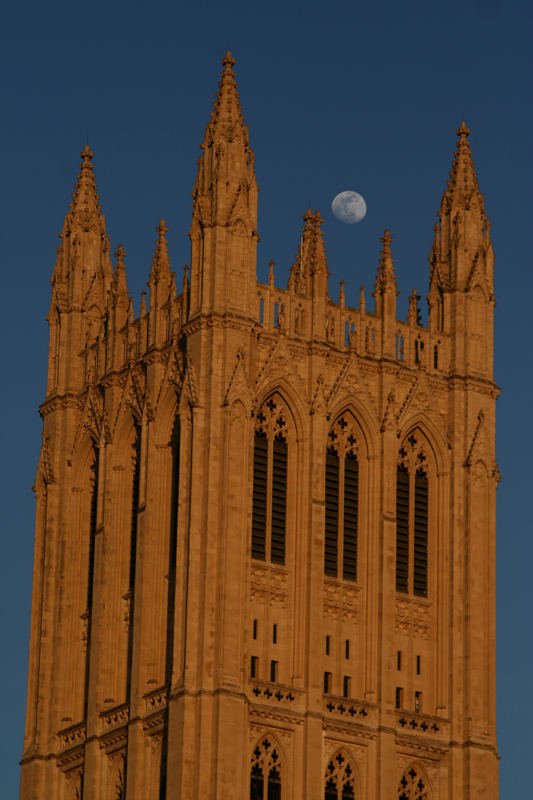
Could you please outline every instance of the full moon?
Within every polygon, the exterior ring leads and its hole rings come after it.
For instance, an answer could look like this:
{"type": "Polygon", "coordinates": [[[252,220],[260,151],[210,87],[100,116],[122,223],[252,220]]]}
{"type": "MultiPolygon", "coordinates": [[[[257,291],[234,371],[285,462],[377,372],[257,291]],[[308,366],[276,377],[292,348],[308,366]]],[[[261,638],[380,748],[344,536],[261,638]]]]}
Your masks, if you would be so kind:
{"type": "Polygon", "coordinates": [[[336,218],[344,223],[351,224],[361,221],[365,216],[367,212],[367,207],[364,198],[358,193],[354,191],[349,190],[339,193],[333,200],[331,206],[332,211],[336,218]]]}

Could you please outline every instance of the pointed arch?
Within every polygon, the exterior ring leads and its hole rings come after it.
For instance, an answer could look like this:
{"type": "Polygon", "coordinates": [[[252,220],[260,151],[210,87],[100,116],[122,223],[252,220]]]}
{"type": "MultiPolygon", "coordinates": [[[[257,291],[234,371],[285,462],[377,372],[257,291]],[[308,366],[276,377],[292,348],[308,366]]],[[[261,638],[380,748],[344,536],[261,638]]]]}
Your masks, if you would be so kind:
{"type": "Polygon", "coordinates": [[[359,430],[361,435],[361,442],[365,447],[364,455],[368,458],[376,457],[379,453],[380,433],[377,421],[368,411],[367,407],[359,401],[359,399],[352,395],[343,395],[328,411],[328,418],[331,420],[338,418],[344,413],[348,413],[352,415],[359,430]]]}
{"type": "Polygon", "coordinates": [[[156,445],[167,445],[171,438],[176,416],[179,412],[179,404],[180,394],[176,386],[169,384],[157,405],[154,422],[154,438],[156,445]]]}
{"type": "Polygon", "coordinates": [[[397,800],[431,800],[431,795],[430,784],[424,770],[417,762],[413,762],[409,767],[405,769],[401,777],[398,785],[397,800]]]}
{"type": "Polygon", "coordinates": [[[275,393],[279,394],[292,418],[296,440],[301,441],[307,433],[307,421],[309,412],[301,398],[298,394],[295,387],[284,378],[274,380],[262,387],[255,404],[255,408],[258,409],[275,393]]]}
{"type": "Polygon", "coordinates": [[[288,793],[286,770],[286,759],[278,739],[269,732],[261,737],[256,743],[252,751],[250,763],[250,800],[289,800],[288,793]]]}
{"type": "Polygon", "coordinates": [[[415,430],[419,430],[426,441],[428,447],[434,459],[436,474],[440,475],[448,472],[449,466],[449,446],[446,434],[443,428],[439,425],[426,414],[420,413],[416,413],[403,420],[401,428],[397,432],[398,439],[401,443],[410,436],[415,430]]]}
{"type": "Polygon", "coordinates": [[[339,748],[330,758],[326,767],[324,781],[324,800],[354,800],[361,796],[360,789],[360,779],[358,771],[353,761],[350,757],[345,748],[339,748]]]}

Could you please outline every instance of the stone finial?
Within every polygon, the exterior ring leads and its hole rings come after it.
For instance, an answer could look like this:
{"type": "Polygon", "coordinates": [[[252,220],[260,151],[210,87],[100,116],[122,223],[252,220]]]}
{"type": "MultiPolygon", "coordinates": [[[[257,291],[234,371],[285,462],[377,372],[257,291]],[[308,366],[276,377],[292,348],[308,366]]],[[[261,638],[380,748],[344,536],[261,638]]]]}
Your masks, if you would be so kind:
{"type": "Polygon", "coordinates": [[[339,305],[344,308],[345,302],[345,281],[341,279],[340,282],[339,301],[339,305]]]}
{"type": "Polygon", "coordinates": [[[364,285],[361,285],[360,290],[359,304],[359,308],[360,312],[364,313],[366,308],[365,289],[364,285]]]}

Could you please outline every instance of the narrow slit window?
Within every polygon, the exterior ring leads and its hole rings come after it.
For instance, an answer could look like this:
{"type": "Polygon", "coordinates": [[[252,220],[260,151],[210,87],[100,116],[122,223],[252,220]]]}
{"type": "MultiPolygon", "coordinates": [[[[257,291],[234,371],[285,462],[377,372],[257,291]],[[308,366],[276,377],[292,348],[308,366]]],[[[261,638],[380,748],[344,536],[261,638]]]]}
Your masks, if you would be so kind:
{"type": "Polygon", "coordinates": [[[272,640],[275,645],[277,642],[277,624],[273,624],[273,633],[272,640]]]}
{"type": "Polygon", "coordinates": [[[254,619],[253,621],[252,632],[252,636],[254,640],[257,639],[258,628],[258,624],[257,619],[254,619]]]}
{"type": "Polygon", "coordinates": [[[415,712],[420,713],[422,709],[422,692],[419,691],[415,691],[415,712]]]}
{"type": "Polygon", "coordinates": [[[395,708],[400,710],[403,706],[403,689],[400,687],[396,687],[395,696],[395,708]]]}
{"type": "Polygon", "coordinates": [[[250,677],[253,678],[257,678],[258,674],[258,657],[256,656],[251,656],[250,663],[250,677]]]}
{"type": "Polygon", "coordinates": [[[350,642],[347,638],[347,640],[345,640],[345,659],[349,659],[350,657],[350,642]]]}
{"type": "Polygon", "coordinates": [[[402,667],[402,653],[401,651],[397,651],[397,670],[400,671],[401,671],[402,667]]]}
{"type": "Polygon", "coordinates": [[[346,698],[350,697],[351,684],[351,680],[350,676],[343,676],[343,697],[346,698]]]}
{"type": "Polygon", "coordinates": [[[421,673],[421,656],[419,655],[417,655],[416,660],[416,671],[417,675],[420,675],[421,673]]]}
{"type": "Polygon", "coordinates": [[[325,640],[325,654],[328,655],[330,654],[330,635],[326,635],[325,640]]]}
{"type": "Polygon", "coordinates": [[[332,676],[331,672],[324,671],[323,685],[323,689],[325,695],[331,693],[332,687],[332,676]]]}
{"type": "Polygon", "coordinates": [[[278,661],[274,660],[271,660],[270,665],[270,681],[273,682],[277,682],[278,680],[278,661]]]}

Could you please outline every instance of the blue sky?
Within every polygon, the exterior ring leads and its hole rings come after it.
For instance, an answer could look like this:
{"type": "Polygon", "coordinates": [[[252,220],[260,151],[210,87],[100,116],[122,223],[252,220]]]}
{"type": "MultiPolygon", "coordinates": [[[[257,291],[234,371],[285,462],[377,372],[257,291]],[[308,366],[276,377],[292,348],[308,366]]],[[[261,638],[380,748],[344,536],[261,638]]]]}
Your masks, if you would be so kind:
{"type": "Polygon", "coordinates": [[[496,260],[496,382],[504,388],[498,403],[498,460],[503,479],[498,492],[498,716],[502,798],[521,796],[530,782],[532,683],[532,514],[531,316],[533,288],[531,259],[532,11],[527,0],[468,0],[446,3],[341,0],[252,4],[248,2],[140,3],[110,1],[106,3],[13,3],[3,12],[0,38],[1,124],[0,217],[3,270],[4,383],[1,395],[3,464],[0,602],[3,650],[0,660],[0,770],[5,798],[16,797],[23,733],[32,567],[34,501],[31,491],[39,451],[41,426],[36,407],[44,400],[50,279],[60,230],[79,165],[79,153],[88,138],[95,155],[94,168],[113,249],[122,241],[128,253],[127,270],[136,305],[148,274],[158,220],[166,217],[172,262],[179,275],[189,256],[187,233],[191,217],[191,194],[200,142],[215,93],[222,56],[229,47],[237,60],[236,70],[256,161],[259,188],[259,277],[265,278],[269,259],[275,260],[276,282],[284,284],[298,244],[303,214],[308,206],[322,210],[331,277],[330,292],[336,298],[338,281],[344,277],[348,304],[356,304],[361,283],[373,287],[383,229],[390,228],[400,289],[399,316],[406,317],[408,294],[414,286],[426,296],[432,228],[453,155],[456,129],[463,115],[472,131],[471,145],[492,228],[496,260]],[[369,206],[366,219],[356,226],[341,225],[328,210],[334,195],[347,188],[361,192],[369,206]]]}

